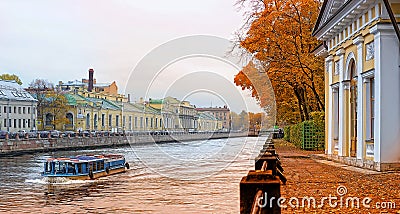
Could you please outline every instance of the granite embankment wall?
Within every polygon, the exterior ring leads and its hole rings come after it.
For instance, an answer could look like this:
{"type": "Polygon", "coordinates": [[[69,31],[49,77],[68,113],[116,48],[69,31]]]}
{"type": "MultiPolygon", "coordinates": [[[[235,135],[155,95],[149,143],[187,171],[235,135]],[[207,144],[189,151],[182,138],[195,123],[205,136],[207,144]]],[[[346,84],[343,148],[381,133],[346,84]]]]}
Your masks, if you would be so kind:
{"type": "Polygon", "coordinates": [[[0,156],[17,155],[27,153],[45,152],[50,151],[65,150],[88,149],[92,148],[111,147],[129,145],[153,143],[162,143],[197,140],[210,139],[216,139],[232,137],[238,137],[247,136],[247,133],[196,133],[196,134],[162,135],[136,135],[114,136],[81,137],[46,138],[44,139],[9,139],[0,141],[0,156]]]}

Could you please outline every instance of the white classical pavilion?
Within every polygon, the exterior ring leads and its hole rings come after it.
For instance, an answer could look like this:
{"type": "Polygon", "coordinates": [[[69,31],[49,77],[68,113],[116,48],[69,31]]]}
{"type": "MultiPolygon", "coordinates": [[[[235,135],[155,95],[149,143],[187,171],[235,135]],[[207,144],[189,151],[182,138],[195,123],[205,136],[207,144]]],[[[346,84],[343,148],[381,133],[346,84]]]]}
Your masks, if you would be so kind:
{"type": "Polygon", "coordinates": [[[331,158],[347,164],[382,171],[400,169],[400,52],[399,39],[396,35],[394,27],[389,16],[389,11],[393,11],[395,16],[400,16],[400,1],[389,1],[391,6],[388,11],[383,1],[377,0],[325,0],[313,33],[316,38],[323,41],[323,45],[314,52],[325,57],[326,129],[326,154],[331,158]]]}

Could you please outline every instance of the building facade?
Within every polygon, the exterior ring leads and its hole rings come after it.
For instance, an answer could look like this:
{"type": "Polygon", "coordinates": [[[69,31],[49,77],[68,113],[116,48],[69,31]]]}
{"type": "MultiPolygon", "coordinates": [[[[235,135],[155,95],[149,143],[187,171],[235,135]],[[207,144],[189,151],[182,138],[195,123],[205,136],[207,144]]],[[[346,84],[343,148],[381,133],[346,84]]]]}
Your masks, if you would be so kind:
{"type": "Polygon", "coordinates": [[[222,121],[221,121],[216,118],[211,114],[207,112],[203,112],[198,114],[198,131],[217,131],[221,129],[222,127],[222,121]]]}
{"type": "Polygon", "coordinates": [[[22,130],[28,131],[36,129],[36,116],[37,100],[33,98],[30,94],[14,81],[10,81],[0,80],[0,130],[3,130],[11,132],[16,132],[22,130]]]}
{"type": "Polygon", "coordinates": [[[218,107],[200,108],[196,108],[196,110],[200,113],[209,113],[219,120],[221,121],[222,125],[221,130],[226,131],[230,131],[231,127],[231,120],[230,109],[226,106],[222,107],[218,107]]]}
{"type": "Polygon", "coordinates": [[[198,121],[197,112],[194,105],[192,105],[187,101],[180,101],[173,97],[166,97],[163,99],[149,99],[148,104],[151,107],[156,109],[160,111],[164,121],[164,128],[167,130],[182,131],[186,131],[197,130],[198,126],[198,121]]]}
{"type": "Polygon", "coordinates": [[[391,8],[386,8],[382,1],[368,0],[363,1],[345,0],[325,0],[313,33],[316,38],[322,41],[324,45],[315,50],[316,54],[325,57],[326,129],[326,154],[340,161],[351,165],[383,171],[396,169],[400,169],[400,96],[398,92],[400,88],[400,76],[399,65],[400,61],[399,42],[389,16],[388,9],[394,11],[396,16],[400,15],[400,2],[390,1],[391,8]]]}

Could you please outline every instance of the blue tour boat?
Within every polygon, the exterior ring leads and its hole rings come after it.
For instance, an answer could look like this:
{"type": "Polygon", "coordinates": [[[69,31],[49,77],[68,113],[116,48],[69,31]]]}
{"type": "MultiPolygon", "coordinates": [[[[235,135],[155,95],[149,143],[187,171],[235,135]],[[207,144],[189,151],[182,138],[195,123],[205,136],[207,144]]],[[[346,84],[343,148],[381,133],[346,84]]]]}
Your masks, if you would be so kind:
{"type": "Polygon", "coordinates": [[[113,174],[124,172],[129,168],[129,164],[125,161],[125,157],[123,155],[113,154],[108,154],[104,155],[86,155],[69,157],[67,158],[63,157],[59,158],[49,158],[44,164],[44,169],[42,173],[42,176],[49,178],[49,182],[53,182],[60,178],[65,178],[75,180],[84,180],[95,179],[101,177],[107,176],[113,174]]]}

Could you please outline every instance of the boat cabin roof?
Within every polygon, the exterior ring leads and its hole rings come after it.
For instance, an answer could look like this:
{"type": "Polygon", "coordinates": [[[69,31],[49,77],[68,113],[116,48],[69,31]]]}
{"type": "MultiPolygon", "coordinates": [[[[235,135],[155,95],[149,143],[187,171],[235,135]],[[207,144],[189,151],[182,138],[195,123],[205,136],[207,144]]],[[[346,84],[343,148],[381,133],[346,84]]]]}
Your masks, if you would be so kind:
{"type": "Polygon", "coordinates": [[[123,158],[124,157],[123,155],[109,154],[107,155],[83,155],[67,157],[53,158],[49,158],[48,157],[47,162],[71,162],[75,163],[84,162],[89,162],[102,160],[113,159],[123,158]]]}

